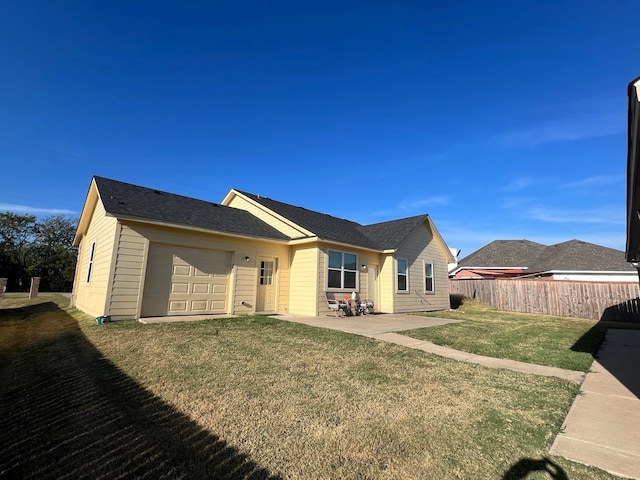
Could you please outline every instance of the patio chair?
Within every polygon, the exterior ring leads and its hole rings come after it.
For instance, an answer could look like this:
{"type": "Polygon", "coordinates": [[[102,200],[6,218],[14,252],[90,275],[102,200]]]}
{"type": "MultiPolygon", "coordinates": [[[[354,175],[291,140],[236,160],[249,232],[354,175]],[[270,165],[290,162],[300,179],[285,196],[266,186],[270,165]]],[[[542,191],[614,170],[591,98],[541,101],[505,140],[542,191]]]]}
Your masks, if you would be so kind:
{"type": "Polygon", "coordinates": [[[326,292],[326,296],[327,304],[330,310],[333,311],[335,316],[338,317],[342,316],[346,314],[348,309],[348,304],[344,301],[335,299],[329,292],[326,292]]]}

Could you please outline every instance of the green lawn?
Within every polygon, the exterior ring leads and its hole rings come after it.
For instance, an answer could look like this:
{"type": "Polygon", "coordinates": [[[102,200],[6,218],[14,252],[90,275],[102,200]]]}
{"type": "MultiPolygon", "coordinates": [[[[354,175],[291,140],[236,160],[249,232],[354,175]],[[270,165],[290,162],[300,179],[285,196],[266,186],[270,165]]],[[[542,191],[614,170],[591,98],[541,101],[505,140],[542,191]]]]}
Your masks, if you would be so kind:
{"type": "Polygon", "coordinates": [[[603,339],[607,328],[623,327],[637,329],[640,325],[623,324],[565,317],[560,317],[500,311],[471,301],[466,301],[461,307],[455,310],[424,314],[433,317],[464,320],[464,322],[402,332],[405,335],[472,353],[494,357],[503,358],[579,371],[588,371],[603,339]]]}
{"type": "Polygon", "coordinates": [[[143,325],[136,322],[120,322],[97,326],[94,319],[66,307],[68,300],[42,294],[37,302],[0,299],[0,452],[0,478],[159,478],[414,479],[482,479],[551,478],[544,472],[528,472],[552,461],[570,479],[616,479],[599,470],[548,455],[548,450],[578,392],[578,386],[555,378],[527,375],[463,363],[358,336],[262,317],[247,317],[186,323],[143,325]]]}

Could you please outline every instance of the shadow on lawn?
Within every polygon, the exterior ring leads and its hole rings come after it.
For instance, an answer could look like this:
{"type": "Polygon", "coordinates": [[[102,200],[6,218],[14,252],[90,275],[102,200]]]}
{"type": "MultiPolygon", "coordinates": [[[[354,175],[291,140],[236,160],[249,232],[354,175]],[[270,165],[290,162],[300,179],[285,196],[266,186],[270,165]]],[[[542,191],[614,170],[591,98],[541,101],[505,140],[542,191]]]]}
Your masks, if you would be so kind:
{"type": "Polygon", "coordinates": [[[564,470],[558,465],[547,458],[539,459],[523,458],[516,463],[503,475],[502,480],[523,480],[528,478],[529,474],[535,472],[544,472],[548,474],[548,478],[555,480],[569,480],[564,470]]]}
{"type": "Polygon", "coordinates": [[[25,322],[10,332],[14,337],[4,351],[0,352],[0,478],[167,478],[274,479],[266,469],[260,467],[237,449],[204,429],[135,382],[99,353],[81,332],[75,320],[54,304],[46,304],[49,310],[43,314],[43,303],[30,307],[0,310],[0,334],[6,334],[8,322],[25,322]]]}
{"type": "Polygon", "coordinates": [[[640,325],[637,315],[628,314],[626,306],[615,305],[606,309],[598,323],[597,323],[579,339],[575,343],[571,348],[575,351],[589,353],[610,373],[631,392],[640,398],[640,384],[635,367],[640,356],[640,345],[633,341],[633,336],[615,330],[631,330],[640,331],[640,325]],[[627,343],[622,338],[626,336],[630,339],[627,343]],[[609,330],[613,330],[615,333],[608,333],[609,330]],[[606,354],[602,353],[606,350],[606,354]]]}

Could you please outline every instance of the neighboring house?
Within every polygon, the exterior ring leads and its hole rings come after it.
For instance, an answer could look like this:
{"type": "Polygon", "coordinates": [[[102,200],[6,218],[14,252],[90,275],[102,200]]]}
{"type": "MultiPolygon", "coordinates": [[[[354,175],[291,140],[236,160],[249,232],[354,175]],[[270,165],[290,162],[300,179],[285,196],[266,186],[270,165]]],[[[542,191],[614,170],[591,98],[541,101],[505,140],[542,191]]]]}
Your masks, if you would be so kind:
{"type": "Polygon", "coordinates": [[[628,84],[628,141],[627,164],[627,182],[626,223],[627,227],[626,236],[626,260],[633,263],[637,266],[640,261],[640,146],[638,142],[640,138],[640,76],[628,84]]]}
{"type": "Polygon", "coordinates": [[[221,205],[95,176],[91,182],[74,241],[79,251],[73,294],[75,306],[91,315],[123,319],[170,315],[209,314],[291,313],[315,316],[329,314],[325,292],[340,298],[356,291],[360,296],[374,301],[376,311],[389,313],[449,309],[447,266],[453,257],[429,216],[422,215],[367,226],[237,190],[230,190],[221,205]]]}
{"type": "Polygon", "coordinates": [[[546,247],[544,245],[526,240],[496,240],[460,260],[455,268],[450,271],[450,278],[455,279],[509,278],[525,275],[528,271],[528,267],[546,247]]]}
{"type": "Polygon", "coordinates": [[[452,279],[489,278],[540,278],[552,280],[609,282],[637,282],[637,271],[625,261],[624,252],[578,240],[572,240],[550,246],[524,240],[502,240],[492,242],[460,261],[457,268],[449,274],[452,279]]]}

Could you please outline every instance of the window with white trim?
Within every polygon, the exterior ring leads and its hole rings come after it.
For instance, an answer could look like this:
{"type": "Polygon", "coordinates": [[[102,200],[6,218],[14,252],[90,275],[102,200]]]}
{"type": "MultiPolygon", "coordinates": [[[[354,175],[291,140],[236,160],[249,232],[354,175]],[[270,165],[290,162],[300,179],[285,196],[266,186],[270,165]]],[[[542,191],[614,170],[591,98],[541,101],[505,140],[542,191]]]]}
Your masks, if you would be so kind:
{"type": "Polygon", "coordinates": [[[88,263],[86,282],[88,283],[90,282],[93,264],[94,259],[95,247],[96,243],[95,241],[91,244],[88,263]]]}
{"type": "Polygon", "coordinates": [[[358,263],[356,254],[331,250],[328,250],[328,265],[327,284],[328,288],[358,290],[358,272],[357,267],[358,263]]]}
{"type": "Polygon", "coordinates": [[[402,292],[408,292],[409,290],[408,266],[408,262],[406,259],[398,258],[396,262],[397,266],[397,291],[402,292]]]}
{"type": "Polygon", "coordinates": [[[434,276],[433,271],[434,273],[433,263],[425,262],[425,293],[434,293],[434,276]]]}

